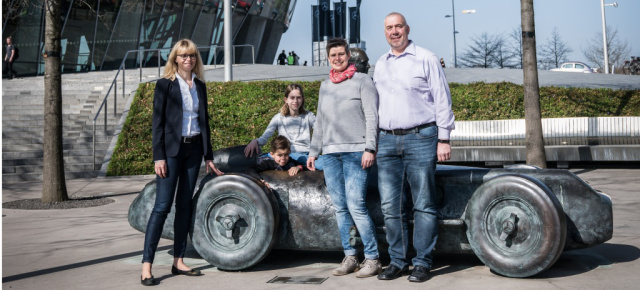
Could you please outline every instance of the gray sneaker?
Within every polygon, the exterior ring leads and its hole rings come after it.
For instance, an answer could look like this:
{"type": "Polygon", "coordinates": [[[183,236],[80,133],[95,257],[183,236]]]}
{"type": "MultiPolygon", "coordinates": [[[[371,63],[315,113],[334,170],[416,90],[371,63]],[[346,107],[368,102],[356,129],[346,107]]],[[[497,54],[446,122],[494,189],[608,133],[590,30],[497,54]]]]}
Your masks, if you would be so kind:
{"type": "Polygon", "coordinates": [[[379,259],[365,259],[365,261],[360,265],[361,269],[356,273],[356,277],[360,278],[364,278],[374,276],[379,274],[382,272],[382,268],[381,263],[379,259]]]}
{"type": "Polygon", "coordinates": [[[345,256],[345,257],[342,262],[340,267],[333,270],[333,275],[336,276],[340,276],[348,274],[359,270],[359,266],[358,261],[356,256],[345,256]]]}

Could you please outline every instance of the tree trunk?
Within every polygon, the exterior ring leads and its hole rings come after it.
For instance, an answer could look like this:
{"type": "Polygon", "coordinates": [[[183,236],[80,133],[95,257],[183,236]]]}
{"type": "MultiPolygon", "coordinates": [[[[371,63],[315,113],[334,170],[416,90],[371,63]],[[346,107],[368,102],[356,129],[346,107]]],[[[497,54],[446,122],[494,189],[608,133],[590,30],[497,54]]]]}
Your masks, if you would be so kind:
{"type": "Polygon", "coordinates": [[[62,127],[62,103],[61,80],[61,23],[60,19],[61,11],[61,0],[45,0],[45,68],[44,83],[45,81],[44,112],[43,165],[43,176],[42,203],[48,203],[67,200],[68,196],[66,187],[64,171],[62,127]]]}
{"type": "Polygon", "coordinates": [[[540,98],[539,89],[537,67],[534,17],[533,0],[521,0],[521,22],[523,41],[523,61],[524,83],[524,97],[525,117],[526,135],[525,139],[526,149],[526,160],[528,164],[546,168],[546,157],[544,149],[544,144],[541,120],[540,98]]]}

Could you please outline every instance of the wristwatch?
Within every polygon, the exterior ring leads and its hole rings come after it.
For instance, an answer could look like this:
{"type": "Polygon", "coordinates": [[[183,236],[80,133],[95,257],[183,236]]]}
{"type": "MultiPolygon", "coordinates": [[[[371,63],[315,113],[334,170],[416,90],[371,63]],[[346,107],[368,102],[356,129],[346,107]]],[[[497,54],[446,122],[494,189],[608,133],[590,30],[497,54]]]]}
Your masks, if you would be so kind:
{"type": "Polygon", "coordinates": [[[450,144],[450,140],[438,139],[438,143],[450,144]]]}
{"type": "Polygon", "coordinates": [[[372,149],[366,149],[363,151],[368,152],[372,154],[376,154],[376,151],[372,149]]]}

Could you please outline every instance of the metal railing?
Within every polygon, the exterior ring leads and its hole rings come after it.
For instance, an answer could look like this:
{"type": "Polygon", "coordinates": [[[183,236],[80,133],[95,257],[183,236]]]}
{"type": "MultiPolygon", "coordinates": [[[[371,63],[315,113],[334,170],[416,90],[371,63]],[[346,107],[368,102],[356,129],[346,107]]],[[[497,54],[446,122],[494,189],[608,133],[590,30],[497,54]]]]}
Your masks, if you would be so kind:
{"type": "MultiPolygon", "coordinates": [[[[546,146],[563,145],[640,145],[640,117],[580,117],[578,118],[558,118],[542,119],[543,135],[544,141],[546,146]]],[[[472,121],[455,121],[456,129],[451,132],[452,146],[525,146],[525,119],[512,120],[472,121]]]]}
{"type": "MultiPolygon", "coordinates": [[[[113,80],[102,102],[93,119],[93,133],[92,137],[93,147],[92,161],[95,169],[96,161],[96,122],[104,107],[104,131],[107,132],[107,121],[108,99],[112,90],[114,91],[113,105],[114,117],[117,117],[117,81],[120,73],[122,70],[122,94],[124,98],[126,96],[125,92],[126,80],[125,76],[126,68],[125,64],[131,52],[132,53],[138,53],[139,73],[139,81],[142,82],[143,56],[143,52],[156,52],[158,68],[158,79],[160,78],[162,65],[160,51],[168,51],[172,48],[163,48],[161,49],[148,49],[130,50],[126,52],[113,80]]],[[[213,58],[214,68],[216,68],[217,50],[222,47],[217,45],[211,45],[213,46],[198,47],[199,51],[207,49],[213,50],[213,58]]],[[[236,47],[251,47],[252,53],[252,64],[255,64],[255,49],[253,45],[247,44],[241,45],[233,45],[233,52],[234,56],[236,47]]]]}

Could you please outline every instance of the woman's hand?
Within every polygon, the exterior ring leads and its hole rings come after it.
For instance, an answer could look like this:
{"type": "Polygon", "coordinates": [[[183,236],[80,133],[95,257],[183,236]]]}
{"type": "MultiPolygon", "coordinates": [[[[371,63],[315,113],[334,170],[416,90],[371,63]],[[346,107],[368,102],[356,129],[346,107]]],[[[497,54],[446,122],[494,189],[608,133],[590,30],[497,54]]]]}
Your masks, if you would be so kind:
{"type": "Polygon", "coordinates": [[[219,175],[223,175],[224,173],[218,169],[217,169],[212,160],[207,160],[205,161],[206,167],[205,165],[207,174],[209,174],[209,170],[211,169],[211,174],[215,173],[215,174],[219,176],[219,175]]]}
{"type": "Polygon", "coordinates": [[[307,162],[307,168],[311,171],[316,171],[315,164],[316,157],[308,157],[307,162]]]}
{"type": "Polygon", "coordinates": [[[167,169],[166,161],[164,160],[160,160],[155,162],[154,162],[155,170],[156,176],[157,174],[160,178],[164,178],[166,177],[167,169]]]}
{"type": "Polygon", "coordinates": [[[257,154],[259,153],[259,145],[257,139],[253,139],[246,147],[244,151],[245,155],[245,157],[252,157],[254,152],[257,154]]]}
{"type": "Polygon", "coordinates": [[[363,169],[369,168],[369,167],[373,166],[376,157],[375,154],[368,152],[365,151],[362,156],[362,159],[361,164],[363,169]]]}

